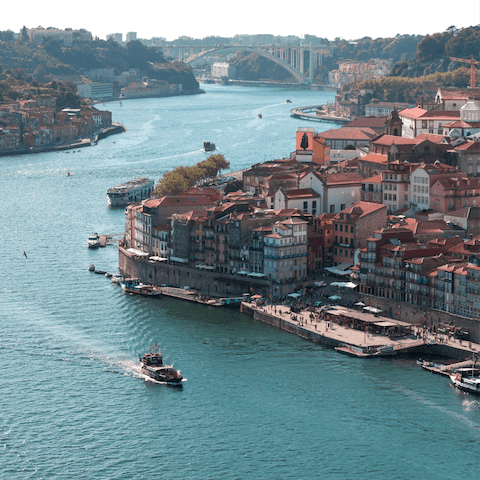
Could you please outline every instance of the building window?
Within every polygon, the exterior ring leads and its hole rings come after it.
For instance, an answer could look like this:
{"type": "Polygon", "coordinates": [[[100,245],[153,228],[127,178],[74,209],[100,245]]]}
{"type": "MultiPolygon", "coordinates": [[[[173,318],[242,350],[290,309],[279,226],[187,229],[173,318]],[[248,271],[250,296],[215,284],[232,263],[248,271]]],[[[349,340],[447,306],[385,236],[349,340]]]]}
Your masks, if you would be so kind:
{"type": "Polygon", "coordinates": [[[303,203],[303,210],[306,211],[308,210],[308,203],[309,202],[305,201],[303,203]]]}

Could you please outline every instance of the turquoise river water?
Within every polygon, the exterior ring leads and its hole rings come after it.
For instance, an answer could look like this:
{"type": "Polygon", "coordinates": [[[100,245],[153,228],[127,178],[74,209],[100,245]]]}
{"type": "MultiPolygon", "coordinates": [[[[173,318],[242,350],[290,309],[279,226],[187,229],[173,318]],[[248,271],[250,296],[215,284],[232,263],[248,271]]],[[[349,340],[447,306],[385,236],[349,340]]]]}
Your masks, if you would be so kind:
{"type": "Polygon", "coordinates": [[[178,165],[192,165],[205,158],[202,141],[214,141],[235,170],[271,159],[286,157],[295,147],[295,128],[306,125],[325,130],[336,126],[295,120],[288,115],[291,107],[332,102],[333,93],[263,88],[205,86],[206,95],[115,102],[105,105],[129,132],[104,139],[97,146],[75,151],[0,158],[0,238],[2,246],[0,292],[0,479],[14,479],[425,479],[480,478],[480,401],[455,391],[445,378],[426,373],[410,358],[363,360],[350,358],[242,316],[238,311],[207,308],[169,299],[157,300],[126,296],[105,277],[88,272],[89,263],[112,273],[117,271],[117,254],[114,245],[93,252],[85,246],[89,233],[122,233],[124,228],[124,211],[107,207],[106,189],[142,174],[158,179],[163,172],[178,165]],[[139,374],[138,357],[155,342],[188,380],[180,390],[149,382],[139,374]]]}

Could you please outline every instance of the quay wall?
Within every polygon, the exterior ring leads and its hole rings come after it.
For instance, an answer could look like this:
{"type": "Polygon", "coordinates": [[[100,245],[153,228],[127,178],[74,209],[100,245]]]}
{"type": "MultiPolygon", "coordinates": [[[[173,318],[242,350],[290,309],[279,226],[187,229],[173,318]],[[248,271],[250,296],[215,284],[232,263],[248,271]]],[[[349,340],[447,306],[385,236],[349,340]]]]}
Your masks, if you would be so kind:
{"type": "MultiPolygon", "coordinates": [[[[132,254],[119,245],[119,269],[124,276],[138,278],[141,282],[158,286],[167,285],[181,288],[185,286],[200,290],[204,294],[221,297],[240,296],[244,293],[250,293],[259,294],[267,298],[271,295],[285,296],[293,290],[289,284],[277,284],[267,280],[224,274],[180,266],[170,265],[163,262],[152,261],[132,254]]],[[[426,325],[431,327],[434,323],[437,327],[440,323],[450,323],[468,330],[472,341],[480,344],[480,321],[438,310],[400,302],[390,299],[382,298],[355,292],[355,301],[360,301],[383,310],[383,316],[407,322],[416,325],[423,324],[426,318],[426,325]]],[[[309,282],[299,282],[294,288],[301,288],[309,282]]],[[[342,292],[338,292],[341,297],[342,292]]]]}
{"type": "Polygon", "coordinates": [[[318,332],[313,332],[304,328],[300,325],[294,324],[281,318],[256,308],[253,308],[242,302],[241,312],[251,317],[256,321],[260,321],[266,324],[273,326],[282,330],[296,335],[306,340],[319,344],[331,347],[339,346],[342,342],[335,339],[324,336],[318,332]]]}
{"type": "Polygon", "coordinates": [[[274,284],[270,281],[252,277],[242,277],[186,267],[171,265],[164,262],[152,261],[147,258],[138,257],[125,250],[121,244],[118,248],[119,256],[119,271],[126,277],[138,278],[141,282],[158,286],[166,285],[181,288],[185,286],[199,290],[203,293],[213,296],[227,297],[232,296],[240,296],[244,293],[253,293],[267,297],[271,294],[278,295],[285,295],[291,291],[289,285],[274,284]]]}
{"type": "Polygon", "coordinates": [[[427,327],[437,326],[441,323],[449,323],[458,327],[466,329],[469,331],[471,342],[480,343],[480,321],[478,320],[456,315],[443,311],[427,307],[424,307],[394,300],[370,295],[366,294],[358,293],[358,299],[364,303],[382,309],[384,313],[381,315],[391,318],[407,322],[415,325],[424,324],[425,319],[427,327]]]}

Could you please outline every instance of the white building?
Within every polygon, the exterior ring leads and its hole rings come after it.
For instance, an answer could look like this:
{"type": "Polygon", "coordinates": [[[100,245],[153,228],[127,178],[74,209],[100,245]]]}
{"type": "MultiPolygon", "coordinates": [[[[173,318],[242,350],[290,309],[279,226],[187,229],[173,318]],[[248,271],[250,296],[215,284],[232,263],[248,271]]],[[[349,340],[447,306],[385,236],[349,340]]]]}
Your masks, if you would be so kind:
{"type": "Polygon", "coordinates": [[[111,33],[106,36],[107,41],[111,39],[112,39],[117,42],[117,43],[122,44],[123,40],[123,34],[121,33],[111,33]]]}
{"type": "Polygon", "coordinates": [[[82,84],[77,84],[77,93],[84,98],[99,99],[105,99],[113,97],[113,83],[84,83],[82,84]]]}
{"type": "Polygon", "coordinates": [[[127,32],[126,37],[126,43],[128,43],[137,39],[137,33],[135,32],[127,32]]]}
{"type": "Polygon", "coordinates": [[[428,111],[416,106],[415,108],[408,108],[399,112],[399,117],[402,121],[402,137],[409,138],[414,138],[422,134],[427,134],[444,135],[444,125],[460,119],[460,111],[440,111],[432,110],[428,111]]]}
{"type": "Polygon", "coordinates": [[[277,222],[272,226],[272,233],[264,237],[264,273],[268,278],[279,281],[293,279],[304,279],[307,275],[307,226],[308,222],[295,217],[283,221],[277,222]]]}
{"type": "Polygon", "coordinates": [[[236,79],[236,66],[232,64],[225,62],[215,62],[211,67],[211,76],[214,78],[220,78],[225,77],[231,79],[236,79]]]}

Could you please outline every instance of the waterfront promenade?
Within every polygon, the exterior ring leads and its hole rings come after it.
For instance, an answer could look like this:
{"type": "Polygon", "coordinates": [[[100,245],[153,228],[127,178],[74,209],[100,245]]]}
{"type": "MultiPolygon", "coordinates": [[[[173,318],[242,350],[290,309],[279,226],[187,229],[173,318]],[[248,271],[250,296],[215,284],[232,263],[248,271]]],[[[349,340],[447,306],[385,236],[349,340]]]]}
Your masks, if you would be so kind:
{"type": "Polygon", "coordinates": [[[411,331],[402,336],[395,338],[390,338],[384,334],[375,333],[371,330],[360,330],[335,322],[335,316],[343,316],[352,320],[356,319],[362,321],[365,325],[383,322],[404,327],[405,323],[361,312],[344,307],[332,308],[325,314],[318,314],[306,309],[293,314],[288,306],[282,305],[261,305],[243,302],[241,311],[251,316],[254,320],[261,321],[289,332],[311,341],[333,347],[342,352],[353,356],[364,357],[384,356],[412,352],[437,354],[462,359],[470,357],[474,353],[480,352],[480,345],[446,335],[437,334],[411,325],[411,331]],[[331,313],[336,310],[336,314],[331,313]]]}

